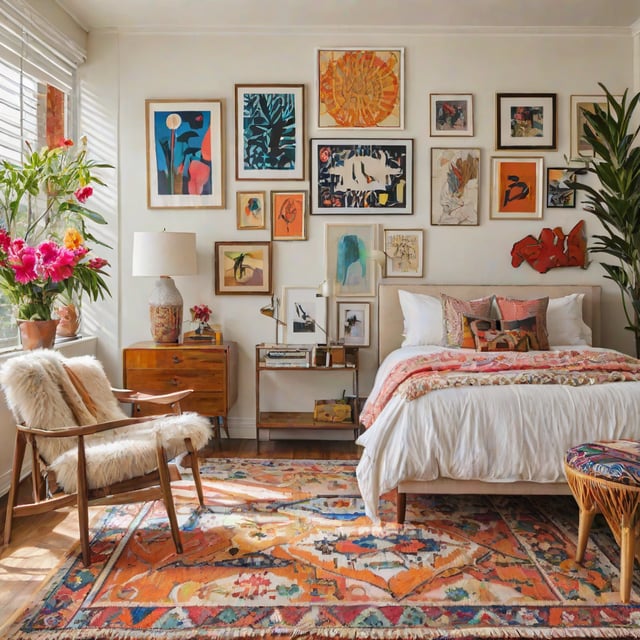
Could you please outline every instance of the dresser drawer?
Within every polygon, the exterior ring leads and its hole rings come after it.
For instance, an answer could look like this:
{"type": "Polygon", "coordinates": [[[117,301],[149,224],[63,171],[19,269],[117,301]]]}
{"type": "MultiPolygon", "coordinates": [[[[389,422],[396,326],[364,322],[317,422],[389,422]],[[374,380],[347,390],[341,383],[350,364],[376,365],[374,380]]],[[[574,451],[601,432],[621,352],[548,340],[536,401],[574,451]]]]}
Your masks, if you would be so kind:
{"type": "MultiPolygon", "coordinates": [[[[203,415],[212,416],[222,416],[226,415],[228,409],[225,404],[225,398],[223,393],[212,393],[210,392],[204,393],[195,392],[186,398],[181,400],[180,404],[182,411],[194,411],[203,415]]],[[[156,414],[164,412],[164,407],[147,403],[135,403],[133,411],[133,416],[143,416],[156,414]]]]}
{"type": "Polygon", "coordinates": [[[163,369],[224,368],[226,360],[226,353],[222,350],[185,350],[173,349],[151,350],[126,350],[125,355],[125,369],[163,369]]]}
{"type": "Polygon", "coordinates": [[[224,368],[218,368],[209,370],[195,369],[188,370],[176,368],[157,369],[128,369],[126,377],[126,386],[135,390],[150,393],[166,393],[184,389],[193,389],[197,391],[224,392],[226,382],[224,368]]]}

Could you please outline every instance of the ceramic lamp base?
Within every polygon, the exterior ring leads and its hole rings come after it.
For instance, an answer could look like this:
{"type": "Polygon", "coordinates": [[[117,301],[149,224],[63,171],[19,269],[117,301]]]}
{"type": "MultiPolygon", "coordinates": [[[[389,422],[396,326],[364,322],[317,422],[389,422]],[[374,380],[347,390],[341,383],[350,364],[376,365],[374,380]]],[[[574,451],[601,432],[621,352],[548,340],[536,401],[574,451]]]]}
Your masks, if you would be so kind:
{"type": "Polygon", "coordinates": [[[160,344],[167,343],[178,343],[181,335],[183,310],[183,300],[172,278],[163,276],[156,283],[149,302],[151,331],[152,337],[155,342],[160,344]]]}

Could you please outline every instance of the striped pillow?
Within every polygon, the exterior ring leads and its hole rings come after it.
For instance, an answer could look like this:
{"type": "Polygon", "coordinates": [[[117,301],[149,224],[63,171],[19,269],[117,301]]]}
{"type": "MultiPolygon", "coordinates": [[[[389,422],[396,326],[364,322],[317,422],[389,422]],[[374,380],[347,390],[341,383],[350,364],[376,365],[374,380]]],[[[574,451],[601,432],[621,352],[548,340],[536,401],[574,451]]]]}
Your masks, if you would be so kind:
{"type": "Polygon", "coordinates": [[[519,321],[525,321],[535,315],[535,330],[530,341],[530,348],[534,350],[549,350],[549,342],[546,321],[546,315],[549,301],[548,297],[526,300],[496,296],[496,305],[498,309],[499,317],[503,322],[501,326],[503,329],[510,328],[515,329],[515,325],[507,324],[519,321]]]}

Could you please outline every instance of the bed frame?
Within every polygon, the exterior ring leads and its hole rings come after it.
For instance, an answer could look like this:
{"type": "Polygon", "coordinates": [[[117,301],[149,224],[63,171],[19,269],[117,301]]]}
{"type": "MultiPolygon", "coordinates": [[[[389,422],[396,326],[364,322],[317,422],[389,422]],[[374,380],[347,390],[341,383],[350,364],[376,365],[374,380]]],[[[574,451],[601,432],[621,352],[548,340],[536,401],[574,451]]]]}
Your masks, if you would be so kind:
{"type": "MultiPolygon", "coordinates": [[[[583,310],[583,320],[593,329],[593,346],[600,346],[600,308],[601,286],[579,285],[440,285],[425,284],[413,285],[384,283],[379,285],[379,296],[378,357],[380,362],[392,351],[402,345],[403,317],[397,291],[401,289],[414,293],[420,293],[439,297],[441,293],[463,299],[472,299],[493,294],[525,299],[537,298],[547,296],[554,298],[560,297],[573,293],[584,293],[583,310]]],[[[546,495],[571,493],[567,483],[546,483],[524,482],[493,483],[445,478],[441,478],[431,481],[407,480],[400,483],[397,488],[396,519],[399,524],[405,521],[406,497],[408,493],[425,494],[534,494],[546,495]]]]}

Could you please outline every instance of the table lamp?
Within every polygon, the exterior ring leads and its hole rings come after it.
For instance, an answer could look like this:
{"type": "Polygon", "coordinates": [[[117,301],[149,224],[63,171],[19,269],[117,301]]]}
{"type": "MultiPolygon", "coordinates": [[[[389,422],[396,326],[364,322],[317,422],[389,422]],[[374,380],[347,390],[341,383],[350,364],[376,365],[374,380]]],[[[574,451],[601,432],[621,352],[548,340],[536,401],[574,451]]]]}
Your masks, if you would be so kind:
{"type": "Polygon", "coordinates": [[[159,276],[149,300],[151,332],[154,341],[158,344],[179,342],[182,330],[183,300],[171,276],[192,275],[197,274],[196,233],[163,231],[161,232],[134,232],[132,276],[159,276]]]}

